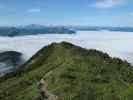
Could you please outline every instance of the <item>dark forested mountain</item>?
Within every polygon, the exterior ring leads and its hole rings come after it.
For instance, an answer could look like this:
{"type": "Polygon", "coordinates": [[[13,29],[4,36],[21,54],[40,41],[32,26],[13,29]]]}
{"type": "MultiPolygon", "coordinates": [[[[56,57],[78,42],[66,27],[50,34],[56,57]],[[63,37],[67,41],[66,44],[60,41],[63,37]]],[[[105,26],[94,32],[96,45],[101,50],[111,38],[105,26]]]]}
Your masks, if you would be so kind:
{"type": "Polygon", "coordinates": [[[1,52],[0,55],[0,76],[4,74],[5,73],[6,73],[12,69],[13,69],[19,65],[23,63],[22,54],[20,52],[12,51],[4,51],[6,52],[1,52]]]}
{"type": "Polygon", "coordinates": [[[16,36],[31,35],[44,34],[72,34],[76,32],[74,31],[62,26],[45,26],[32,24],[32,25],[23,26],[21,27],[22,26],[18,27],[0,27],[0,36],[7,36],[11,37],[16,36]]]}
{"type": "MultiPolygon", "coordinates": [[[[38,82],[42,79],[44,80],[45,86],[48,91],[53,94],[59,99],[57,100],[133,100],[133,66],[132,66],[128,63],[117,58],[112,58],[108,55],[105,53],[95,50],[88,50],[74,45],[66,42],[61,42],[63,43],[53,43],[43,48],[36,54],[27,62],[20,68],[15,71],[11,73],[6,75],[0,79],[0,100],[38,100],[36,99],[39,95],[39,94],[37,86],[37,82],[38,82]]],[[[41,99],[44,100],[46,99],[41,99]]],[[[48,99],[51,100],[53,99],[48,99]]]]}

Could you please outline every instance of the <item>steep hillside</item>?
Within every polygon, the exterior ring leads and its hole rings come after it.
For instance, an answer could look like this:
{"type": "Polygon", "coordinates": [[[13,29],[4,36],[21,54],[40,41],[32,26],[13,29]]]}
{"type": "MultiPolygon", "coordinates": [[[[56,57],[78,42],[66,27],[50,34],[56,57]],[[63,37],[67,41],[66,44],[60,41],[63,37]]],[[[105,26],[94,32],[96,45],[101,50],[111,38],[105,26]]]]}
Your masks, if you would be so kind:
{"type": "Polygon", "coordinates": [[[87,50],[71,44],[66,42],[61,42],[63,43],[54,43],[43,48],[26,63],[22,66],[16,71],[5,76],[0,79],[0,100],[37,100],[36,98],[38,97],[39,93],[37,87],[37,82],[38,82],[42,79],[45,81],[46,87],[48,91],[57,96],[59,100],[133,100],[133,67],[128,63],[117,58],[112,58],[110,57],[106,54],[96,50],[87,50]]]}

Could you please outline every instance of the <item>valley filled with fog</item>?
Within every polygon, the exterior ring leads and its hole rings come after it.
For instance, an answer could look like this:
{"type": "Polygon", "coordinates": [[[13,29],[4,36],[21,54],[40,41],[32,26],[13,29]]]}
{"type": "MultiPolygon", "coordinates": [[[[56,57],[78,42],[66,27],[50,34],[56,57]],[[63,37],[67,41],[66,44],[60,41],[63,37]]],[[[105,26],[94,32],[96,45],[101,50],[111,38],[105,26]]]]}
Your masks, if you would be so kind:
{"type": "Polygon", "coordinates": [[[17,51],[22,53],[24,58],[27,60],[33,55],[40,49],[45,46],[53,42],[57,42],[66,41],[75,44],[84,48],[91,49],[95,49],[100,50],[109,54],[110,56],[115,57],[119,57],[123,59],[123,60],[127,60],[128,62],[133,63],[133,32],[119,32],[101,31],[79,31],[75,34],[53,34],[35,35],[26,36],[12,37],[0,37],[0,52],[7,51],[17,51]]]}

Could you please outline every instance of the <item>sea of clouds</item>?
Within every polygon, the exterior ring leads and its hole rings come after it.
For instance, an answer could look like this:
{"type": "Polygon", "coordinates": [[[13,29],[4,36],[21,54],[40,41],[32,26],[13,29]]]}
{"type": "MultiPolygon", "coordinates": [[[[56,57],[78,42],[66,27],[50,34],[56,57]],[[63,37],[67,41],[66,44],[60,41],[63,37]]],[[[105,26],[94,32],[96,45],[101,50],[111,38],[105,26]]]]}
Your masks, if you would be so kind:
{"type": "Polygon", "coordinates": [[[45,46],[53,42],[56,42],[67,41],[82,47],[89,49],[95,49],[100,50],[109,54],[110,56],[115,57],[119,57],[130,62],[131,63],[133,63],[133,32],[119,32],[101,31],[79,31],[75,34],[50,34],[29,36],[11,37],[0,37],[0,52],[5,51],[13,50],[16,51],[23,53],[24,57],[26,60],[28,59],[33,55],[40,49],[45,46]]]}

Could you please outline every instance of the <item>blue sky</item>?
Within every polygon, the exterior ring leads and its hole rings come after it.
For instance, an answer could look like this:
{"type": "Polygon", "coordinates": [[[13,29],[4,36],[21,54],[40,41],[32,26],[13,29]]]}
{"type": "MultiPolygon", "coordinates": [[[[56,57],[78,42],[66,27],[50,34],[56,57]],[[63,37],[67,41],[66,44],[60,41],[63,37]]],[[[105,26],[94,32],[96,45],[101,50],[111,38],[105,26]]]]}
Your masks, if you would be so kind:
{"type": "Polygon", "coordinates": [[[132,26],[133,28],[133,8],[132,3],[133,5],[133,0],[0,0],[0,25],[22,25],[33,24],[52,25],[83,25],[102,26],[132,26]]]}

